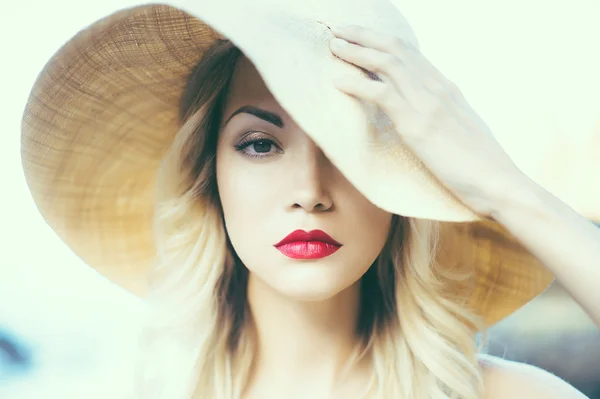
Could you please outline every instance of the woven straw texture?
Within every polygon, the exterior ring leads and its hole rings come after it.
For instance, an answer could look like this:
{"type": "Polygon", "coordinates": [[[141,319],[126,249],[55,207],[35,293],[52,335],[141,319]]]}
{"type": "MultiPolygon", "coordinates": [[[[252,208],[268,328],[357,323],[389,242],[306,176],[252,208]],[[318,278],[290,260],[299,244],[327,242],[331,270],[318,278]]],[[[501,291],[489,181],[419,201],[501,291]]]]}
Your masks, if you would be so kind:
{"type": "Polygon", "coordinates": [[[449,287],[449,291],[473,290],[469,304],[492,325],[540,294],[550,283],[553,277],[499,225],[479,219],[450,195],[400,143],[384,114],[341,93],[331,85],[332,75],[362,72],[332,56],[327,47],[331,34],[326,26],[355,23],[397,35],[418,46],[411,29],[397,9],[385,0],[284,2],[229,0],[207,3],[196,1],[187,6],[145,5],[117,12],[84,29],[63,46],[46,65],[34,86],[24,114],[22,128],[22,154],[25,177],[42,216],[72,250],[101,275],[142,297],[146,288],[145,274],[153,259],[152,223],[156,169],[178,130],[178,101],[191,69],[215,40],[224,36],[234,42],[255,65],[273,95],[341,171],[372,203],[397,214],[442,220],[442,253],[444,267],[473,272],[473,278],[459,287],[449,287]]]}

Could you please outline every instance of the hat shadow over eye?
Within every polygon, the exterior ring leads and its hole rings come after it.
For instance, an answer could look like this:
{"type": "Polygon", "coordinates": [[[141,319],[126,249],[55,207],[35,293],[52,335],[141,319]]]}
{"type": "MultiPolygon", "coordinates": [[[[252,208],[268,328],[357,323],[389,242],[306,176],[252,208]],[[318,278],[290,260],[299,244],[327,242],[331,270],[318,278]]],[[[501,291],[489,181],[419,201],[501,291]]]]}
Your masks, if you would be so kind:
{"type": "MultiPolygon", "coordinates": [[[[191,1],[185,10],[167,5],[144,5],[122,10],[94,23],[68,41],[45,66],[32,89],[22,121],[22,157],[26,180],[40,213],[61,238],[85,262],[112,281],[138,295],[146,295],[145,277],[156,253],[153,232],[156,178],[162,161],[190,110],[203,106],[197,101],[211,91],[208,77],[193,74],[207,50],[215,51],[215,44],[230,42],[250,59],[277,100],[354,186],[372,203],[389,212],[408,217],[437,220],[446,225],[441,239],[455,244],[446,253],[450,263],[462,258],[478,277],[472,306],[492,325],[542,292],[552,280],[536,260],[499,227],[481,220],[455,198],[397,141],[383,146],[366,145],[374,128],[387,135],[388,124],[375,125],[371,119],[383,120],[360,103],[334,88],[330,81],[332,72],[358,72],[332,55],[315,29],[315,18],[329,24],[357,23],[415,42],[413,31],[397,8],[385,0],[351,1],[310,1],[311,19],[307,19],[306,8],[295,9],[296,2],[279,2],[276,8],[263,6],[262,0],[246,1],[221,0],[206,7],[191,1]],[[247,24],[247,15],[252,15],[253,23],[247,24]],[[228,12],[234,4],[237,12],[228,12]]],[[[363,70],[371,80],[381,80],[377,75],[363,70]]],[[[216,65],[219,56],[206,58],[216,65]]]]}

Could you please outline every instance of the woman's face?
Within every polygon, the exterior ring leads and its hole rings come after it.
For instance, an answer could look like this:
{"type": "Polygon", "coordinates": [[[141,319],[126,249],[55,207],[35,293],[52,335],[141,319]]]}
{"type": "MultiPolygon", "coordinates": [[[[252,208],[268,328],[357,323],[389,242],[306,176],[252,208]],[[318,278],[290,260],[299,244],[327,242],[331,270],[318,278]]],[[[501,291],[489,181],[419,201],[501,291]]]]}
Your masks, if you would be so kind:
{"type": "Polygon", "coordinates": [[[273,97],[252,64],[245,58],[240,58],[232,80],[218,139],[216,164],[218,188],[227,231],[233,247],[253,278],[283,295],[302,300],[322,300],[332,297],[357,282],[375,260],[386,242],[391,223],[392,215],[376,207],[357,191],[329,161],[315,144],[290,118],[273,97]],[[289,242],[278,246],[287,236],[289,242]],[[247,111],[238,111],[245,106],[247,111]],[[294,231],[296,236],[288,237],[294,231]]]}

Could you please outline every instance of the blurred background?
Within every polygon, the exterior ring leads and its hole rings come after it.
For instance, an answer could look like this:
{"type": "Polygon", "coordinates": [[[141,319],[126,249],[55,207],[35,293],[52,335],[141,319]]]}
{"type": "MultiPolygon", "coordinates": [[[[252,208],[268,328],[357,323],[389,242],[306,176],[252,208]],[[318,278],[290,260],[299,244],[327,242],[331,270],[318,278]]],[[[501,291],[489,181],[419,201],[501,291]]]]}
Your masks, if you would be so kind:
{"type": "MultiPolygon", "coordinates": [[[[41,68],[57,49],[77,31],[104,15],[136,3],[130,0],[106,0],[99,2],[3,0],[0,28],[1,59],[0,70],[2,117],[0,124],[0,167],[3,183],[0,201],[0,240],[2,251],[0,262],[0,399],[94,398],[126,398],[131,389],[132,350],[140,324],[142,304],[95,274],[67,249],[42,220],[32,202],[22,176],[19,157],[19,123],[28,92],[41,68]]],[[[432,0],[394,0],[413,25],[425,54],[447,76],[459,85],[470,102],[495,131],[511,132],[502,143],[517,163],[524,159],[537,161],[526,173],[535,174],[549,190],[563,193],[563,199],[587,217],[600,221],[600,186],[598,178],[600,163],[600,104],[596,98],[600,88],[600,60],[597,55],[597,41],[600,36],[600,4],[595,0],[516,1],[432,0]]],[[[600,399],[600,332],[558,284],[491,330],[491,354],[540,366],[567,380],[593,399],[600,399]]]]}

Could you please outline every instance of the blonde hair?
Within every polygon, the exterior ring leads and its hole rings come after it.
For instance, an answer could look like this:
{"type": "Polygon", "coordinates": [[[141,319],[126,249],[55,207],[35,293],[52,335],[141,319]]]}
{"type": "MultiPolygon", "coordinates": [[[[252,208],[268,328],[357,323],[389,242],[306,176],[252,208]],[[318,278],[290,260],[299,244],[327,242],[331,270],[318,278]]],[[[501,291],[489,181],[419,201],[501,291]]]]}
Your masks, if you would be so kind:
{"type": "MultiPolygon", "coordinates": [[[[155,220],[157,259],[151,271],[147,301],[149,312],[140,349],[139,398],[198,399],[239,399],[246,387],[256,350],[255,339],[246,301],[247,271],[230,246],[224,226],[215,177],[216,138],[231,75],[241,52],[225,39],[211,47],[191,75],[182,99],[181,114],[182,126],[159,171],[155,220]]],[[[394,216],[389,238],[378,259],[361,279],[361,302],[358,331],[360,337],[353,360],[368,359],[372,365],[371,385],[367,397],[377,399],[394,399],[481,398],[482,378],[477,356],[478,350],[473,326],[483,330],[482,322],[464,306],[465,298],[451,298],[444,290],[454,277],[435,263],[440,224],[431,221],[394,216]]]]}

